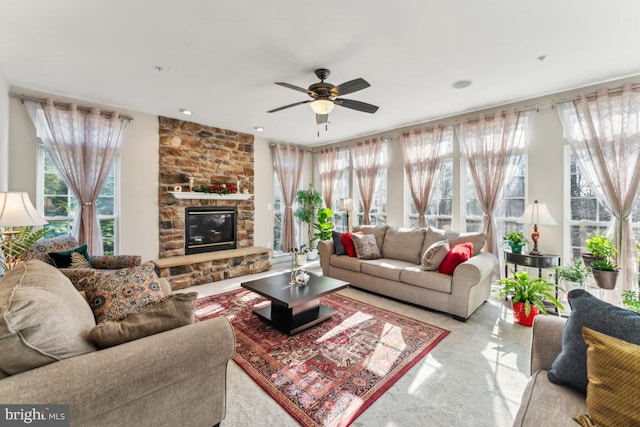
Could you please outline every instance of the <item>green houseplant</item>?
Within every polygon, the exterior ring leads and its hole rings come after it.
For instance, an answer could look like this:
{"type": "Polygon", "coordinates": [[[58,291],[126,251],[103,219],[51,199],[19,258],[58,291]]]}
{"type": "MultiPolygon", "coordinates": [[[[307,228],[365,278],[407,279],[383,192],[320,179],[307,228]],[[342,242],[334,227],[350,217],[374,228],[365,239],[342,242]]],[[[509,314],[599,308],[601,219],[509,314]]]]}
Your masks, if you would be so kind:
{"type": "Polygon", "coordinates": [[[580,259],[575,259],[573,263],[569,265],[562,267],[556,268],[557,275],[559,279],[569,282],[576,283],[579,288],[584,288],[584,284],[591,273],[591,268],[583,267],[582,263],[580,259]]]}
{"type": "Polygon", "coordinates": [[[635,312],[640,313],[640,290],[627,290],[622,293],[622,302],[625,307],[630,310],[635,312]]]}
{"type": "Polygon", "coordinates": [[[17,232],[0,241],[0,244],[4,257],[0,258],[0,267],[6,271],[10,270],[18,264],[23,256],[34,243],[46,234],[46,230],[42,228],[33,231],[33,226],[26,226],[22,227],[16,227],[17,232]]]}
{"type": "Polygon", "coordinates": [[[517,272],[513,271],[513,277],[502,278],[500,282],[503,286],[500,292],[500,297],[507,296],[511,298],[516,323],[522,324],[526,326],[532,326],[534,317],[539,313],[548,314],[544,303],[544,299],[548,300],[556,307],[560,309],[564,309],[563,305],[558,301],[552,293],[556,290],[556,285],[545,280],[545,278],[530,278],[528,272],[517,272]]]}
{"type": "Polygon", "coordinates": [[[591,256],[590,263],[592,273],[598,287],[605,289],[614,289],[615,287],[618,275],[618,268],[614,261],[615,254],[619,251],[613,245],[610,239],[601,234],[592,236],[586,240],[586,246],[587,250],[591,256]]]}
{"type": "Polygon", "coordinates": [[[521,231],[516,231],[514,232],[510,232],[504,235],[503,240],[510,246],[512,253],[521,253],[523,246],[528,242],[526,238],[521,231]]]}
{"type": "Polygon", "coordinates": [[[321,195],[310,185],[307,190],[299,190],[296,194],[296,198],[295,200],[298,206],[295,212],[295,216],[303,223],[307,224],[308,227],[307,232],[308,237],[307,244],[307,248],[310,248],[313,240],[313,230],[312,225],[316,215],[317,210],[321,207],[323,200],[321,195]]]}
{"type": "Polygon", "coordinates": [[[313,228],[317,231],[313,236],[315,240],[328,240],[332,238],[332,231],[334,230],[333,215],[333,211],[329,208],[319,208],[316,215],[317,221],[313,224],[313,228]]]}

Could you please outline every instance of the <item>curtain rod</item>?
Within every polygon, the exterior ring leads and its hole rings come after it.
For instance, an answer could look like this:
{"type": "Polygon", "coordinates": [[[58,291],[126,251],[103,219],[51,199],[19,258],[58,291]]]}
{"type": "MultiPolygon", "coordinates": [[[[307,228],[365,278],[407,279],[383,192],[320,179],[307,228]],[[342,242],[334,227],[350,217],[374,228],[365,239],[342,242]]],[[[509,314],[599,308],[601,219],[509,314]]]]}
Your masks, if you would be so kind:
{"type": "MultiPolygon", "coordinates": [[[[552,101],[552,107],[558,104],[568,102],[574,102],[579,100],[583,97],[580,95],[573,96],[575,97],[565,99],[557,100],[552,101]]],[[[619,87],[612,88],[607,91],[608,95],[615,95],[621,93],[623,90],[623,86],[617,86],[619,87]]],[[[597,91],[596,91],[585,94],[584,96],[588,99],[597,97],[597,91]]],[[[640,89],[640,84],[632,84],[630,89],[635,90],[640,89]]]]}
{"type": "Polygon", "coordinates": [[[294,147],[302,150],[308,153],[312,153],[315,152],[311,149],[303,147],[298,145],[292,144],[284,144],[274,143],[270,143],[269,146],[271,147],[280,146],[278,145],[285,146],[294,147]]]}
{"type": "MultiPolygon", "coordinates": [[[[10,97],[20,99],[23,104],[25,100],[26,101],[30,101],[37,102],[43,104],[47,102],[47,98],[40,98],[17,94],[11,93],[9,95],[10,97]]],[[[72,103],[54,101],[55,107],[70,108],[72,103]]],[[[88,112],[92,111],[93,107],[77,106],[76,108],[81,111],[88,112]]],[[[118,113],[120,118],[125,120],[132,121],[134,117],[127,115],[118,113]]],[[[102,115],[113,116],[114,112],[112,111],[107,111],[100,109],[100,112],[102,115]]]]}

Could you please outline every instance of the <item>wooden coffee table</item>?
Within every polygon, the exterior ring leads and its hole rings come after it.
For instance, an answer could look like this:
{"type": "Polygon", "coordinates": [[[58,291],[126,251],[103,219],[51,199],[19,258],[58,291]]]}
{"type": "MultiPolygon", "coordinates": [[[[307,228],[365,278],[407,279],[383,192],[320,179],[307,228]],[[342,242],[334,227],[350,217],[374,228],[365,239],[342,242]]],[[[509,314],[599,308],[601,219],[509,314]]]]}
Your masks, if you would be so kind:
{"type": "Polygon", "coordinates": [[[267,306],[253,311],[258,316],[269,323],[274,327],[288,334],[292,335],[319,323],[329,318],[335,314],[334,310],[320,303],[320,297],[348,287],[349,283],[336,279],[310,274],[310,278],[306,286],[289,286],[290,274],[289,272],[241,283],[242,287],[270,299],[271,304],[267,306]]]}

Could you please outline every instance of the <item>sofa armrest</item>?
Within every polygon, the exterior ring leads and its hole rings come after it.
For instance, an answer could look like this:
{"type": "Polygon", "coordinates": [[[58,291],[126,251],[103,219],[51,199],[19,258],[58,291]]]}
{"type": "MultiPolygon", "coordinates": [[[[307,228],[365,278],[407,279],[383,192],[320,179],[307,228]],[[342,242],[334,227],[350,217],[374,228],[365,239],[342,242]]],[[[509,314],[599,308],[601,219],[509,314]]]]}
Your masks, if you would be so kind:
{"type": "Polygon", "coordinates": [[[562,337],[566,319],[555,316],[550,316],[538,315],[534,320],[531,345],[530,366],[530,375],[539,370],[548,370],[555,359],[562,349],[562,337]]]}
{"type": "Polygon", "coordinates": [[[453,274],[451,286],[451,294],[450,313],[456,317],[461,319],[467,319],[473,312],[478,307],[489,298],[491,290],[491,283],[494,270],[497,265],[497,258],[492,253],[481,253],[474,256],[457,266],[453,274]]]}
{"type": "Polygon", "coordinates": [[[98,269],[110,269],[112,270],[125,268],[129,268],[141,265],[142,256],[137,255],[106,255],[102,256],[90,256],[90,261],[93,268],[98,269]]]}
{"type": "Polygon", "coordinates": [[[69,404],[73,425],[120,425],[124,419],[128,425],[214,425],[224,417],[224,402],[226,382],[226,365],[235,351],[235,335],[227,317],[222,316],[150,336],[106,349],[62,360],[0,380],[0,403],[50,403],[69,404]]]}
{"type": "Polygon", "coordinates": [[[329,275],[329,260],[332,254],[335,254],[335,248],[333,240],[325,240],[318,242],[317,246],[320,258],[320,264],[322,268],[323,275],[329,275]]]}
{"type": "Polygon", "coordinates": [[[496,256],[487,252],[483,252],[458,265],[454,271],[452,281],[452,287],[458,287],[462,286],[467,287],[472,286],[487,278],[491,278],[494,270],[497,264],[496,256]]]}

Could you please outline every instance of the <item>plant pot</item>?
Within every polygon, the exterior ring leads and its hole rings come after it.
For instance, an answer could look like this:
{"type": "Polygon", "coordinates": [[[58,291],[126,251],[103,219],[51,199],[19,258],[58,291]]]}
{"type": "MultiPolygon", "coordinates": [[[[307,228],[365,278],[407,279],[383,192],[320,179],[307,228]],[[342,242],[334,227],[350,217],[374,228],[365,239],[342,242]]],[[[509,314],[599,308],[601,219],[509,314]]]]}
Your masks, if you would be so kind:
{"type": "Polygon", "coordinates": [[[592,254],[590,253],[582,253],[581,256],[584,264],[586,268],[591,268],[591,262],[592,262],[594,258],[592,254]]]}
{"type": "Polygon", "coordinates": [[[529,316],[525,316],[525,308],[524,303],[520,302],[516,302],[512,304],[513,314],[515,323],[517,323],[528,327],[532,327],[534,319],[539,313],[538,307],[531,305],[529,316]]]}
{"type": "Polygon", "coordinates": [[[511,252],[514,253],[519,254],[521,253],[523,248],[526,243],[514,243],[510,241],[507,242],[511,249],[511,252]]]}
{"type": "Polygon", "coordinates": [[[564,279],[560,279],[560,283],[558,284],[565,290],[563,291],[567,293],[570,291],[576,289],[584,289],[584,285],[585,284],[574,281],[564,279]]]}
{"type": "Polygon", "coordinates": [[[312,261],[318,259],[318,250],[315,248],[310,250],[307,253],[307,260],[312,261]]]}
{"type": "Polygon", "coordinates": [[[307,254],[305,253],[301,253],[303,254],[297,254],[296,257],[296,265],[299,266],[303,266],[306,264],[307,258],[307,254]]]}
{"type": "Polygon", "coordinates": [[[615,288],[619,271],[606,271],[604,270],[592,269],[593,276],[598,287],[610,290],[615,288]]]}

